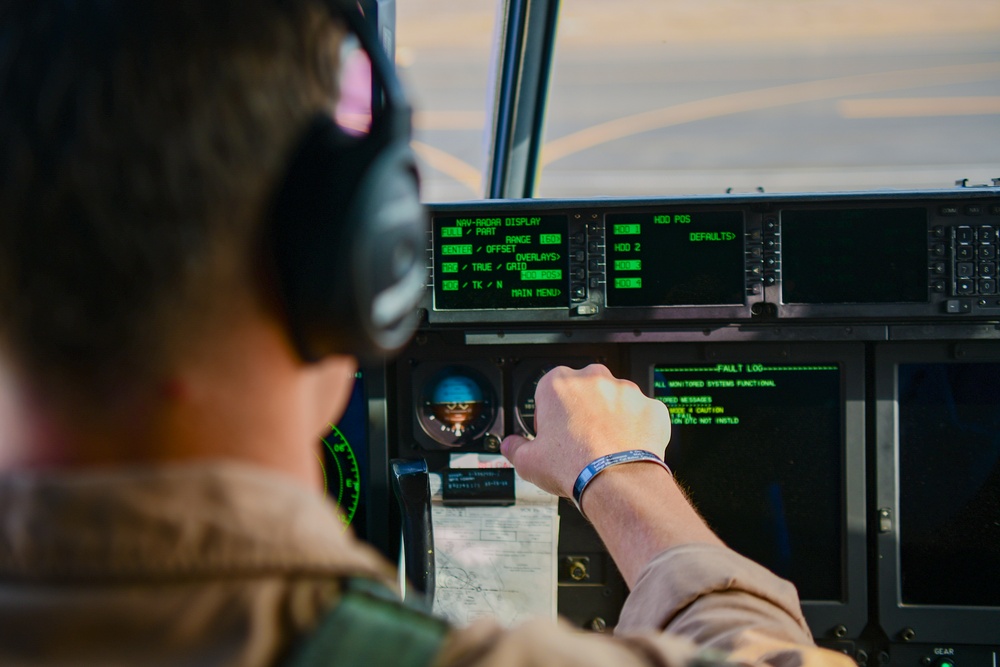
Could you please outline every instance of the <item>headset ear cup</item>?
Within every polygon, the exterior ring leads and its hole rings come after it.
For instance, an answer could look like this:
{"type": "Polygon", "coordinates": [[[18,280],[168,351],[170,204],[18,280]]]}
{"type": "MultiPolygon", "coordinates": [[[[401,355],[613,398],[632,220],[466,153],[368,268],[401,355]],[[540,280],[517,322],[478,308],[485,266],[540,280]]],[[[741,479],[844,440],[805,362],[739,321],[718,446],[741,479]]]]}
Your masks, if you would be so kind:
{"type": "Polygon", "coordinates": [[[397,350],[405,344],[418,324],[418,306],[426,289],[427,271],[426,253],[428,226],[426,210],[420,203],[415,159],[409,146],[401,142],[395,142],[380,152],[359,183],[351,208],[351,227],[357,231],[352,259],[352,281],[355,286],[361,326],[365,327],[366,348],[358,350],[360,354],[382,354],[397,350]]]}
{"type": "Polygon", "coordinates": [[[292,154],[284,179],[273,200],[270,240],[276,272],[277,290],[283,303],[291,339],[304,361],[315,361],[335,352],[373,358],[393,351],[405,344],[416,325],[416,311],[426,283],[426,212],[420,203],[414,158],[406,142],[376,131],[363,139],[347,137],[327,114],[317,114],[292,154]]]}
{"type": "Polygon", "coordinates": [[[303,360],[312,361],[337,353],[368,357],[382,356],[403,347],[419,322],[418,307],[426,288],[428,216],[419,199],[416,161],[408,144],[411,134],[411,111],[388,58],[354,2],[330,4],[332,14],[342,16],[370,58],[372,79],[381,91],[381,108],[375,110],[367,136],[350,136],[340,129],[328,113],[317,113],[291,157],[283,183],[277,188],[272,211],[271,239],[278,292],[284,304],[290,337],[303,360]]]}

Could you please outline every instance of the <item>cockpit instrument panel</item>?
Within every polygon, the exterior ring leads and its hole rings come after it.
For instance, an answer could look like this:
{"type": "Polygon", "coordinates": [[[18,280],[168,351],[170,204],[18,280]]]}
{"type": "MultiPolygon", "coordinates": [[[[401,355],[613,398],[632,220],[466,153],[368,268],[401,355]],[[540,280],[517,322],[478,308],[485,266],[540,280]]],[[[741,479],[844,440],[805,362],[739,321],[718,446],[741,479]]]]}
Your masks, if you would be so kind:
{"type": "Polygon", "coordinates": [[[486,201],[432,205],[432,289],[425,304],[430,324],[571,322],[575,324],[665,321],[753,321],[762,318],[810,318],[954,320],[963,316],[1000,316],[998,280],[1000,197],[994,189],[960,191],[805,195],[754,195],[692,198],[486,201]]]}
{"type": "MultiPolygon", "coordinates": [[[[666,405],[673,425],[665,459],[713,527],[730,546],[795,583],[809,628],[820,643],[855,656],[859,664],[932,665],[939,655],[969,665],[996,666],[1000,622],[997,511],[1000,503],[1000,186],[941,190],[564,200],[495,200],[432,204],[428,265],[431,271],[419,332],[388,368],[390,457],[423,458],[432,472],[492,465],[504,437],[545,432],[545,406],[535,405],[535,389],[551,368],[599,363],[666,405]]],[[[614,626],[628,589],[594,530],[565,500],[559,507],[558,611],[582,628],[614,626]]]]}

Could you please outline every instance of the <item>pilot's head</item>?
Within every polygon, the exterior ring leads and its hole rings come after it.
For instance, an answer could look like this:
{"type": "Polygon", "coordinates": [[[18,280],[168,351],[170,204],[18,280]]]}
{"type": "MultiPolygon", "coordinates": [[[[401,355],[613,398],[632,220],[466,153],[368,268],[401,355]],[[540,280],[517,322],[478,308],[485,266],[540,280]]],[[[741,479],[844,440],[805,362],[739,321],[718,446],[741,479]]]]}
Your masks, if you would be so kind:
{"type": "Polygon", "coordinates": [[[419,206],[402,123],[376,122],[367,138],[346,139],[329,119],[336,102],[338,61],[345,32],[343,16],[357,6],[344,0],[32,0],[3,0],[0,11],[0,347],[5,364],[43,393],[81,404],[99,404],[109,397],[157,382],[181,361],[202,350],[203,342],[248,313],[274,320],[297,359],[306,365],[334,355],[386,351],[406,340],[401,312],[411,313],[420,287],[419,206]],[[381,214],[370,205],[379,190],[388,190],[387,200],[405,199],[403,218],[361,233],[354,228],[381,214]],[[370,249],[371,238],[382,238],[381,249],[370,249]]]}

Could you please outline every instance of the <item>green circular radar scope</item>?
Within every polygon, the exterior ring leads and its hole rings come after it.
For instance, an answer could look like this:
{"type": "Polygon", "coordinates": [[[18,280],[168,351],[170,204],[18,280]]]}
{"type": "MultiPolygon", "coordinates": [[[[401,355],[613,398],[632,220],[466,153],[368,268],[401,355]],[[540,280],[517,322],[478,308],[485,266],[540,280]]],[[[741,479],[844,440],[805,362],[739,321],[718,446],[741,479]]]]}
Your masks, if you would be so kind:
{"type": "Polygon", "coordinates": [[[331,431],[322,440],[327,455],[322,467],[325,492],[336,501],[341,511],[341,516],[345,528],[350,525],[357,511],[360,500],[360,491],[361,477],[358,463],[351,445],[337,426],[331,425],[331,431]]]}

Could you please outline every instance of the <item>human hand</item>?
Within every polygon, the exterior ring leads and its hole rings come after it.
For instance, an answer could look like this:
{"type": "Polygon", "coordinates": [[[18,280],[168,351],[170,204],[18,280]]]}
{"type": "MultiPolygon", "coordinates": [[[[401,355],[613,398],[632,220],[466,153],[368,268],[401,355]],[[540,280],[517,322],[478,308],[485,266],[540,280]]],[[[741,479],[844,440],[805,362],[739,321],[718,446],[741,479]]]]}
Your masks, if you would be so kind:
{"type": "Polygon", "coordinates": [[[501,444],[501,451],[511,462],[521,477],[552,493],[569,498],[577,476],[592,460],[608,454],[634,449],[645,449],[662,456],[670,437],[670,418],[668,408],[659,401],[646,397],[634,382],[615,378],[605,366],[595,364],[581,370],[558,367],[545,374],[538,383],[535,395],[535,420],[537,436],[531,441],[517,435],[508,435],[501,444]]]}

